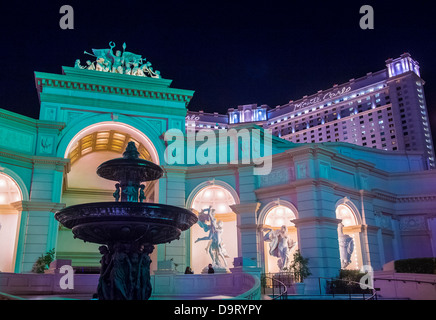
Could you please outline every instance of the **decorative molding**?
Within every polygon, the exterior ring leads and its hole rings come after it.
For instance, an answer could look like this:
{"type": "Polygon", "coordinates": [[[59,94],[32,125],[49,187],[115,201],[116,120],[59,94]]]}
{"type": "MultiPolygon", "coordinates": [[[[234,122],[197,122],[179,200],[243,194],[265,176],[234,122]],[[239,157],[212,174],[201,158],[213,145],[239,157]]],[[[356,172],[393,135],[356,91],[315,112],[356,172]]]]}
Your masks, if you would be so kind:
{"type": "Polygon", "coordinates": [[[256,202],[252,203],[246,203],[240,204],[230,205],[230,207],[236,214],[240,214],[239,215],[248,213],[253,214],[253,213],[256,214],[261,204],[260,202],[256,202]]]}
{"type": "Polygon", "coordinates": [[[279,185],[267,187],[256,189],[254,191],[256,195],[257,199],[271,198],[285,196],[295,192],[295,186],[287,184],[282,184],[284,185],[279,185]]]}
{"type": "Polygon", "coordinates": [[[18,202],[11,203],[11,206],[20,211],[48,211],[54,213],[62,209],[66,206],[64,203],[59,203],[40,201],[16,201],[18,202]]]}
{"type": "Polygon", "coordinates": [[[400,230],[400,234],[402,237],[405,236],[418,236],[422,237],[423,236],[427,237],[431,237],[432,235],[431,231],[427,230],[400,230]]]}
{"type": "Polygon", "coordinates": [[[55,142],[55,136],[51,135],[44,135],[46,134],[39,136],[39,141],[38,143],[39,147],[37,151],[42,154],[51,154],[54,152],[55,142]]]}
{"type": "MultiPolygon", "coordinates": [[[[64,192],[63,190],[63,195],[74,196],[80,197],[81,196],[108,196],[112,197],[113,193],[113,190],[90,189],[85,188],[67,188],[64,192]]],[[[115,181],[114,184],[115,186],[115,181]]]]}
{"type": "Polygon", "coordinates": [[[304,218],[300,218],[292,220],[291,219],[292,224],[293,222],[297,228],[302,225],[309,224],[324,224],[322,223],[332,224],[337,226],[342,220],[334,218],[326,217],[308,217],[304,218]]]}
{"type": "MultiPolygon", "coordinates": [[[[107,113],[111,114],[114,112],[116,113],[120,111],[120,105],[122,105],[123,110],[133,111],[133,112],[142,114],[147,113],[155,113],[157,108],[159,109],[159,113],[164,115],[184,117],[186,114],[185,106],[165,103],[163,107],[162,103],[150,103],[146,100],[141,100],[143,101],[129,99],[123,100],[123,102],[112,99],[104,98],[106,99],[92,98],[85,96],[80,96],[72,94],[68,95],[51,91],[52,92],[41,92],[40,97],[41,101],[47,103],[57,103],[61,105],[72,105],[77,106],[78,110],[83,110],[91,107],[95,107],[95,113],[107,113]]],[[[119,113],[127,116],[132,115],[130,111],[126,113],[119,113]]],[[[190,101],[185,101],[185,105],[190,101]]],[[[92,110],[87,110],[87,112],[92,112],[92,110]]],[[[61,108],[63,111],[65,108],[61,108]]],[[[179,128],[183,128],[180,125],[179,128]]]]}
{"type": "Polygon", "coordinates": [[[2,118],[17,124],[17,123],[32,127],[36,127],[36,122],[37,124],[38,120],[31,118],[15,113],[2,109],[0,111],[0,119],[2,118]]]}
{"type": "Polygon", "coordinates": [[[66,123],[62,122],[53,121],[41,120],[37,120],[36,125],[37,128],[40,129],[46,129],[55,130],[59,132],[63,130],[66,126],[66,123]]]}
{"type": "Polygon", "coordinates": [[[10,204],[1,204],[0,207],[0,214],[17,214],[17,209],[13,206],[10,204]]]}
{"type": "Polygon", "coordinates": [[[394,203],[397,202],[397,195],[383,190],[377,189],[372,189],[371,191],[375,197],[375,198],[386,201],[394,203]]]}
{"type": "Polygon", "coordinates": [[[357,233],[363,232],[364,228],[364,225],[353,225],[355,226],[351,226],[343,227],[343,232],[346,233],[352,233],[359,232],[357,233]]]}
{"type": "Polygon", "coordinates": [[[375,233],[377,233],[381,228],[377,226],[369,225],[362,225],[362,230],[365,231],[375,233]]]}
{"type": "Polygon", "coordinates": [[[407,196],[398,196],[397,198],[397,202],[401,203],[410,202],[417,202],[432,201],[436,201],[436,194],[432,194],[434,195],[425,195],[407,196]]]}
{"type": "Polygon", "coordinates": [[[266,175],[259,175],[259,185],[263,188],[278,185],[284,184],[288,184],[290,181],[294,181],[295,179],[295,170],[293,165],[290,166],[281,168],[273,169],[270,174],[266,175]]]}
{"type": "Polygon", "coordinates": [[[309,163],[306,161],[300,161],[295,164],[296,170],[295,175],[295,179],[299,180],[302,179],[306,179],[310,178],[310,172],[309,163]]]}
{"type": "Polygon", "coordinates": [[[32,128],[45,129],[50,129],[60,131],[64,128],[66,124],[62,122],[42,120],[38,120],[15,113],[2,109],[0,109],[0,119],[2,118],[12,122],[16,126],[17,123],[32,127],[32,128]]]}
{"type": "Polygon", "coordinates": [[[67,173],[71,170],[71,164],[70,159],[61,158],[55,157],[33,156],[32,158],[32,162],[35,166],[48,167],[52,168],[57,171],[67,173]]]}
{"type": "MultiPolygon", "coordinates": [[[[156,99],[168,101],[183,102],[187,104],[192,98],[193,94],[185,94],[174,92],[163,92],[155,90],[147,90],[136,88],[120,87],[120,86],[101,84],[92,84],[81,81],[74,81],[65,79],[63,80],[58,80],[41,77],[36,77],[35,80],[38,93],[42,93],[42,87],[48,87],[66,89],[72,89],[80,91],[121,95],[126,96],[145,98],[156,99]]],[[[178,89],[170,89],[170,91],[174,91],[178,89]]]]}
{"type": "Polygon", "coordinates": [[[230,212],[228,213],[217,213],[215,214],[215,218],[224,222],[229,222],[238,220],[237,219],[237,217],[235,213],[234,212],[230,212]]]}
{"type": "MultiPolygon", "coordinates": [[[[71,168],[70,165],[70,159],[54,157],[38,156],[22,154],[0,148],[0,157],[3,157],[15,160],[16,161],[23,162],[30,165],[26,167],[32,168],[32,165],[37,166],[46,166],[54,169],[60,172],[69,172],[71,168]]],[[[14,163],[15,165],[18,163],[14,163]]]]}
{"type": "Polygon", "coordinates": [[[427,220],[425,216],[423,215],[408,215],[406,216],[401,216],[400,221],[400,231],[423,231],[427,230],[427,220]]]}
{"type": "Polygon", "coordinates": [[[382,235],[391,236],[391,237],[395,237],[395,235],[394,231],[387,229],[382,229],[382,235]]]}
{"type": "Polygon", "coordinates": [[[240,230],[253,231],[257,231],[258,229],[258,225],[256,224],[244,224],[242,225],[238,224],[237,227],[240,230]]]}
{"type": "Polygon", "coordinates": [[[9,159],[14,161],[10,164],[21,166],[31,169],[33,164],[31,155],[22,154],[17,152],[13,152],[12,150],[5,150],[7,149],[0,148],[0,158],[4,158],[1,160],[4,161],[3,159],[9,159]]]}

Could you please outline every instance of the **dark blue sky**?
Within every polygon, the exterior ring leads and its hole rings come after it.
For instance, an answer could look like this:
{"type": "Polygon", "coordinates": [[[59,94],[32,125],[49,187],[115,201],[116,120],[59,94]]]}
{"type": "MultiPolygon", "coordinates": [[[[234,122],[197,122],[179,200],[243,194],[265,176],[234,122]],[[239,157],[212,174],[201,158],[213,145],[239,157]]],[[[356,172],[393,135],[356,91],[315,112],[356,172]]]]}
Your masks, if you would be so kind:
{"type": "Polygon", "coordinates": [[[128,51],[141,54],[148,59],[164,78],[173,79],[173,87],[196,90],[188,109],[192,110],[217,111],[223,113],[230,107],[251,103],[266,104],[271,107],[315,93],[319,90],[383,69],[387,58],[395,58],[407,51],[420,63],[422,78],[426,81],[425,90],[434,132],[436,128],[436,64],[435,60],[436,10],[431,1],[318,1],[126,1],[36,1],[31,4],[20,2],[3,1],[0,5],[0,70],[1,74],[0,97],[0,108],[14,111],[34,118],[38,117],[39,107],[34,81],[34,71],[61,73],[61,65],[73,66],[76,59],[86,60],[83,50],[108,47],[109,41],[114,41],[119,49],[124,41],[128,51]],[[70,4],[74,10],[74,30],[62,30],[59,26],[60,6],[70,4]],[[374,30],[361,30],[359,8],[366,4],[372,5],[375,19],[374,30]]]}

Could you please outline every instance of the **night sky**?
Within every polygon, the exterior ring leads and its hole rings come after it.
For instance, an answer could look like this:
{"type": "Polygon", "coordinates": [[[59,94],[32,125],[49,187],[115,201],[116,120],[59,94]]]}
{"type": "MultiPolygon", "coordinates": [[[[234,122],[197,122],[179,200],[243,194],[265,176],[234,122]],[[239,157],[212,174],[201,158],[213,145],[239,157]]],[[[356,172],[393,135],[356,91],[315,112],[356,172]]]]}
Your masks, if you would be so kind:
{"type": "Polygon", "coordinates": [[[0,107],[34,118],[39,117],[39,105],[34,82],[34,71],[62,73],[61,66],[73,66],[77,58],[83,62],[92,57],[82,54],[86,50],[108,48],[109,41],[114,41],[118,50],[126,41],[128,51],[140,54],[148,59],[164,78],[173,80],[172,87],[196,91],[188,110],[225,113],[228,108],[250,103],[265,104],[274,107],[347,81],[385,68],[385,59],[398,57],[407,51],[420,65],[432,127],[436,132],[436,64],[435,60],[436,10],[431,1],[349,1],[345,2],[327,1],[162,1],[83,1],[46,1],[22,2],[2,1],[0,5],[0,38],[1,42],[0,59],[1,84],[0,89],[0,107]],[[363,30],[359,27],[360,7],[367,4],[374,8],[374,30],[363,30]],[[63,15],[58,11],[66,3],[74,8],[74,30],[62,30],[58,23],[63,15]]]}

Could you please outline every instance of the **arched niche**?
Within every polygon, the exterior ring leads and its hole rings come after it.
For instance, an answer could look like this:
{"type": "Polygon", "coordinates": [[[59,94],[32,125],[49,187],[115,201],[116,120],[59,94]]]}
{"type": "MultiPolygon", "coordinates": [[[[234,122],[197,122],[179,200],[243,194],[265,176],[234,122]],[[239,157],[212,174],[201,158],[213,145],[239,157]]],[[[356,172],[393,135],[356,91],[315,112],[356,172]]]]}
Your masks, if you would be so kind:
{"type": "Polygon", "coordinates": [[[3,172],[0,172],[0,243],[2,247],[0,251],[0,272],[13,272],[14,270],[19,231],[21,212],[15,209],[12,204],[23,200],[23,194],[17,182],[9,175],[3,172]]]}
{"type": "MultiPolygon", "coordinates": [[[[98,176],[96,172],[97,167],[102,163],[108,160],[121,157],[129,141],[134,142],[140,154],[140,158],[148,160],[158,164],[160,160],[158,152],[151,140],[143,133],[128,124],[113,121],[93,124],[79,131],[70,141],[65,149],[64,157],[71,159],[71,169],[64,179],[63,190],[63,201],[67,206],[86,202],[107,201],[113,200],[112,195],[115,189],[115,181],[106,180],[98,176]]],[[[146,195],[149,202],[158,202],[158,180],[146,183],[146,195]]]]}
{"type": "Polygon", "coordinates": [[[282,199],[278,199],[267,204],[261,211],[259,215],[259,221],[262,225],[261,232],[262,243],[261,248],[263,252],[262,256],[266,273],[276,273],[281,271],[280,267],[281,263],[278,257],[273,256],[271,253],[274,242],[264,239],[268,238],[268,231],[273,232],[280,229],[285,225],[288,236],[294,244],[289,253],[289,262],[291,262],[293,258],[293,254],[298,247],[298,237],[296,225],[291,221],[298,217],[298,212],[296,207],[291,203],[282,199]]]}
{"type": "MultiPolygon", "coordinates": [[[[228,256],[225,260],[227,264],[227,268],[233,267],[233,259],[238,256],[238,233],[236,219],[236,215],[229,206],[239,203],[239,198],[233,188],[225,182],[219,181],[209,181],[200,184],[193,190],[187,200],[186,206],[197,214],[203,209],[211,208],[215,210],[215,217],[217,221],[223,221],[223,236],[222,238],[225,250],[228,256]]],[[[190,230],[191,246],[190,250],[191,254],[191,267],[195,273],[201,273],[212,260],[207,250],[210,240],[205,238],[209,236],[209,233],[205,231],[196,223],[190,230]],[[204,240],[197,240],[203,238],[204,240]]],[[[210,222],[205,223],[210,225],[210,222]]]]}
{"type": "MultiPolygon", "coordinates": [[[[151,139],[137,129],[126,123],[106,121],[87,126],[76,133],[65,147],[65,141],[60,143],[64,149],[64,157],[71,160],[71,169],[64,177],[62,195],[62,202],[68,206],[85,203],[108,201],[114,201],[113,194],[116,182],[99,177],[96,172],[99,165],[108,160],[122,157],[128,143],[133,141],[138,149],[139,157],[159,164],[160,160],[159,154],[151,139]]],[[[56,250],[58,259],[72,259],[73,266],[93,266],[98,267],[100,257],[97,244],[85,243],[81,240],[74,239],[71,231],[61,226],[59,231],[56,250]]],[[[146,202],[159,202],[159,180],[145,182],[146,202]]],[[[151,255],[153,264],[157,264],[157,249],[151,255]]],[[[152,270],[156,269],[156,265],[151,265],[152,270]]],[[[69,133],[65,133],[64,137],[70,137],[69,133]]]]}
{"type": "Polygon", "coordinates": [[[342,221],[338,226],[338,238],[341,263],[341,269],[352,270],[360,269],[363,264],[362,258],[361,235],[362,228],[361,217],[359,211],[352,201],[346,197],[344,197],[337,202],[335,209],[336,218],[342,221]]]}

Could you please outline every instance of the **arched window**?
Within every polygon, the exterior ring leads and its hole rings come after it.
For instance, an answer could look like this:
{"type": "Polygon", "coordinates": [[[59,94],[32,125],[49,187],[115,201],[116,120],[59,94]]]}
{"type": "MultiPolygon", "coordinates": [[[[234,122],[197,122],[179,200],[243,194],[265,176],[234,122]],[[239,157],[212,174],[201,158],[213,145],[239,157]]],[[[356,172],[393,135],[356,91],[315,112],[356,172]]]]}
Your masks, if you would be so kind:
{"type": "Polygon", "coordinates": [[[298,240],[297,229],[292,221],[297,218],[297,212],[295,207],[290,203],[279,200],[267,205],[261,213],[260,217],[263,218],[263,226],[262,233],[264,244],[263,249],[264,253],[263,255],[265,268],[265,272],[270,273],[275,273],[279,272],[285,268],[288,268],[293,258],[293,254],[298,247],[297,238],[298,240]],[[279,253],[277,245],[283,240],[276,241],[281,237],[286,240],[288,251],[286,259],[279,253]]]}
{"type": "Polygon", "coordinates": [[[265,222],[264,224],[268,226],[275,227],[280,227],[284,225],[287,227],[294,226],[294,225],[295,224],[290,221],[296,218],[296,217],[295,213],[289,208],[285,206],[281,205],[278,205],[270,209],[266,215],[265,222]]]}
{"type": "Polygon", "coordinates": [[[20,222],[20,213],[12,206],[9,204],[22,200],[22,193],[17,183],[12,178],[5,174],[0,172],[0,243],[2,247],[0,251],[0,272],[13,272],[15,263],[16,247],[18,226],[20,222]]]}
{"type": "MultiPolygon", "coordinates": [[[[221,225],[222,229],[220,236],[222,240],[224,250],[227,256],[225,259],[218,260],[224,268],[228,268],[232,267],[233,259],[238,256],[238,244],[236,220],[236,215],[229,206],[236,204],[237,200],[230,191],[223,186],[214,184],[204,186],[193,195],[192,201],[188,200],[188,206],[194,209],[194,213],[210,207],[214,210],[214,217],[217,223],[221,225]]],[[[198,223],[190,229],[191,237],[191,267],[196,274],[204,271],[208,264],[214,262],[209,249],[212,238],[208,239],[210,230],[205,230],[198,223]]],[[[210,226],[210,220],[204,223],[210,226]]],[[[217,266],[215,270],[217,273],[217,266]]]]}
{"type": "Polygon", "coordinates": [[[355,216],[352,211],[348,206],[344,204],[341,204],[337,206],[336,211],[336,217],[341,220],[344,227],[354,226],[357,225],[356,217],[355,216]]]}
{"type": "Polygon", "coordinates": [[[203,188],[195,197],[191,207],[200,212],[203,209],[207,209],[210,205],[214,209],[216,214],[232,213],[230,206],[236,204],[235,200],[232,195],[228,190],[223,187],[217,185],[213,185],[203,188]]]}
{"type": "Polygon", "coordinates": [[[341,264],[341,269],[358,269],[363,264],[360,241],[359,214],[355,206],[348,198],[344,198],[337,203],[336,210],[336,218],[342,221],[338,226],[338,231],[339,253],[341,264]]]}
{"type": "Polygon", "coordinates": [[[7,175],[3,173],[0,173],[0,205],[14,203],[12,202],[20,201],[22,198],[21,192],[18,186],[15,181],[14,181],[7,175]]]}

